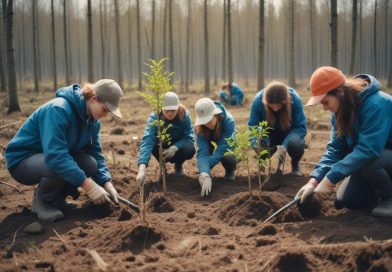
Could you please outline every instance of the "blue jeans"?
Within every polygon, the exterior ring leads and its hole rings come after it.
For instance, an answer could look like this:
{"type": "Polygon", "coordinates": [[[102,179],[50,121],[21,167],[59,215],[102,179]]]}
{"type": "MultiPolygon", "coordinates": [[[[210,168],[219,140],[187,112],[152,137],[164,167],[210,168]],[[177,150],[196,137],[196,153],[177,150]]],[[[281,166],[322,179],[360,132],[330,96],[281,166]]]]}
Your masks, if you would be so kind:
{"type": "MultiPolygon", "coordinates": [[[[18,182],[25,185],[34,185],[39,184],[38,189],[40,191],[40,195],[48,202],[54,201],[57,196],[61,195],[65,196],[70,195],[76,199],[79,195],[76,187],[65,181],[49,168],[45,162],[44,154],[39,153],[31,156],[22,161],[14,168],[10,172],[11,176],[18,182]]],[[[97,168],[97,162],[93,157],[83,152],[80,152],[71,154],[73,158],[78,165],[85,173],[87,177],[91,177],[95,172],[97,168]]]]}
{"type": "MultiPolygon", "coordinates": [[[[194,143],[191,143],[187,144],[178,150],[175,154],[168,162],[173,163],[178,167],[182,166],[183,163],[187,160],[188,160],[192,159],[195,153],[195,148],[193,144],[194,143]]],[[[152,154],[159,162],[159,147],[158,143],[156,143],[153,148],[152,154]]],[[[164,146],[164,148],[168,148],[170,146],[164,146]]]]}
{"type": "Polygon", "coordinates": [[[371,208],[378,204],[379,199],[383,200],[392,199],[392,150],[388,149],[384,149],[382,152],[380,157],[373,160],[361,169],[354,173],[341,184],[338,190],[335,202],[335,207],[338,209],[345,207],[351,209],[356,209],[371,208]]]}

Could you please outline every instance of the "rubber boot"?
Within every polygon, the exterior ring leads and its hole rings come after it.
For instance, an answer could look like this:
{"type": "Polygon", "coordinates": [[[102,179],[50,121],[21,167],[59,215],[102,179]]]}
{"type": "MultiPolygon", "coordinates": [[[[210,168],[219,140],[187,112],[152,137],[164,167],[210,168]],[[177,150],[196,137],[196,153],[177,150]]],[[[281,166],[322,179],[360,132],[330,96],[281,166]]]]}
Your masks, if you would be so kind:
{"type": "Polygon", "coordinates": [[[299,163],[300,162],[292,162],[292,172],[290,174],[297,177],[301,177],[304,176],[304,175],[300,168],[299,163]]]}
{"type": "Polygon", "coordinates": [[[175,175],[178,176],[184,176],[184,174],[182,164],[177,164],[176,162],[175,167],[175,175]]]}
{"type": "Polygon", "coordinates": [[[225,174],[224,179],[228,181],[235,181],[235,175],[233,170],[230,170],[232,171],[226,169],[225,172],[225,174]]]}
{"type": "Polygon", "coordinates": [[[385,200],[381,200],[378,205],[374,208],[373,207],[372,213],[371,211],[372,216],[379,217],[392,217],[392,199],[387,199],[385,200]]]}
{"type": "Polygon", "coordinates": [[[64,218],[64,214],[57,208],[54,202],[49,202],[44,199],[43,198],[40,192],[40,188],[38,188],[38,189],[34,194],[32,206],[32,212],[36,214],[39,219],[50,222],[53,222],[60,219],[64,218]]]}

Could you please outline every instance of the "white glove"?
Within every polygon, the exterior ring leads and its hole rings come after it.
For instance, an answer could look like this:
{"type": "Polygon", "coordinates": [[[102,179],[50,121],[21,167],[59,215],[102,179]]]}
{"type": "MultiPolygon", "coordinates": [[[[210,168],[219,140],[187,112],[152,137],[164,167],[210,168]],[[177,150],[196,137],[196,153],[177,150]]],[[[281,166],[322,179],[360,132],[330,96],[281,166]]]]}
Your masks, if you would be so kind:
{"type": "Polygon", "coordinates": [[[112,182],[109,181],[104,184],[104,188],[109,194],[112,200],[117,204],[119,204],[118,199],[118,194],[112,183],[112,182]]]}
{"type": "Polygon", "coordinates": [[[201,196],[207,196],[211,191],[212,183],[211,178],[208,173],[202,172],[199,176],[199,183],[201,187],[201,196]]]}
{"type": "Polygon", "coordinates": [[[335,186],[335,184],[334,184],[325,176],[323,180],[319,183],[314,191],[314,192],[323,196],[324,195],[326,195],[332,191],[335,186]]]}
{"type": "Polygon", "coordinates": [[[168,159],[170,160],[173,156],[174,158],[174,156],[178,150],[178,147],[174,145],[171,146],[162,153],[163,157],[166,161],[168,159]]]}
{"type": "Polygon", "coordinates": [[[137,174],[136,180],[139,186],[139,187],[143,185],[145,179],[145,175],[146,165],[144,164],[140,164],[139,167],[138,172],[138,176],[137,174]]]}
{"type": "Polygon", "coordinates": [[[279,158],[279,163],[283,163],[285,160],[287,149],[283,146],[278,146],[277,152],[278,160],[279,158]]]}
{"type": "Polygon", "coordinates": [[[301,198],[300,203],[303,203],[307,197],[311,195],[314,191],[317,185],[317,180],[313,178],[309,180],[308,183],[303,186],[298,192],[295,197],[296,198],[301,198]]]}
{"type": "Polygon", "coordinates": [[[88,196],[93,202],[94,204],[99,205],[103,204],[106,202],[110,202],[110,200],[107,193],[104,188],[103,188],[94,182],[91,178],[88,178],[83,182],[82,187],[88,196]]]}

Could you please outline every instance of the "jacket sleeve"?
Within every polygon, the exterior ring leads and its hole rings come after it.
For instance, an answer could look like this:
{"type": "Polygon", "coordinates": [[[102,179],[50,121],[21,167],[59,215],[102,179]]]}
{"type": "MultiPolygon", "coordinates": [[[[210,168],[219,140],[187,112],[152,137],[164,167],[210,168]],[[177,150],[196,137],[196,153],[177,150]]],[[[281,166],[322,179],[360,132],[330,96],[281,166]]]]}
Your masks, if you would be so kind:
{"type": "Polygon", "coordinates": [[[157,125],[152,125],[152,124],[156,119],[156,118],[155,114],[151,114],[147,122],[147,123],[146,127],[144,131],[144,135],[141,142],[140,149],[140,156],[138,161],[138,165],[143,164],[147,166],[150,160],[153,148],[156,141],[157,131],[157,125]]]}
{"type": "MultiPolygon", "coordinates": [[[[261,121],[263,121],[264,117],[264,109],[262,108],[263,106],[261,100],[261,96],[257,95],[256,96],[253,101],[251,107],[250,115],[248,123],[249,130],[253,128],[251,127],[258,126],[261,121]]],[[[255,138],[251,138],[250,140],[253,148],[257,146],[257,139],[255,138]]]]}
{"type": "Polygon", "coordinates": [[[327,176],[331,182],[336,183],[342,179],[350,175],[363,167],[372,160],[380,156],[387,142],[392,125],[391,108],[380,103],[378,104],[375,103],[363,110],[361,121],[360,119],[359,133],[357,137],[357,142],[352,151],[340,161],[333,165],[327,176]]]}
{"type": "Polygon", "coordinates": [[[70,115],[65,108],[55,106],[51,106],[40,113],[39,120],[39,130],[45,161],[49,168],[66,181],[77,187],[81,185],[86,178],[86,176],[82,169],[78,165],[70,154],[68,149],[67,134],[67,130],[72,117],[70,115]]]}
{"type": "Polygon", "coordinates": [[[184,120],[182,130],[182,135],[180,139],[174,145],[178,147],[180,149],[190,143],[190,144],[194,144],[194,135],[193,131],[191,118],[189,114],[190,113],[187,113],[184,120]]]}
{"type": "Polygon", "coordinates": [[[87,151],[87,153],[94,157],[97,163],[97,169],[93,176],[92,177],[98,184],[102,185],[106,182],[111,180],[112,179],[107,166],[105,162],[105,160],[104,156],[102,152],[102,147],[99,138],[100,123],[98,121],[98,123],[94,129],[92,136],[91,143],[87,151]]]}
{"type": "Polygon", "coordinates": [[[326,150],[321,159],[312,172],[310,176],[316,178],[320,182],[326,175],[330,170],[334,164],[336,164],[339,160],[343,159],[345,155],[349,152],[349,148],[344,138],[345,137],[337,137],[336,133],[335,122],[335,118],[333,115],[331,118],[331,127],[332,127],[330,140],[327,146],[326,150]]]}
{"type": "Polygon", "coordinates": [[[218,164],[224,155],[230,148],[230,147],[227,142],[227,138],[228,138],[232,137],[235,132],[235,123],[234,119],[230,118],[227,117],[226,122],[223,128],[222,129],[223,131],[221,136],[217,144],[217,148],[209,158],[210,166],[212,168],[217,164],[218,164]]]}
{"type": "Polygon", "coordinates": [[[298,95],[293,95],[292,122],[291,129],[289,133],[284,140],[282,144],[286,149],[287,149],[290,139],[294,138],[298,138],[303,139],[305,138],[307,132],[306,125],[306,119],[303,108],[301,100],[298,95]]]}
{"type": "Polygon", "coordinates": [[[196,134],[197,148],[197,157],[199,173],[205,172],[206,173],[210,174],[210,170],[211,170],[209,159],[210,155],[210,145],[208,141],[200,134],[196,134]]]}

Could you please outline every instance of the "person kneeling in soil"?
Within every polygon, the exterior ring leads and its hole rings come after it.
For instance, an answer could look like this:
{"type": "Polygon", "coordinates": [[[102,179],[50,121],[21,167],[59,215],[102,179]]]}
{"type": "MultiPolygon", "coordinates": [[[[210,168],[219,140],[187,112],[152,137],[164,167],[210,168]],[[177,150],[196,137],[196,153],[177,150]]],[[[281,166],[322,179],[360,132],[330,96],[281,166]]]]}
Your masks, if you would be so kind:
{"type": "MultiPolygon", "coordinates": [[[[167,131],[170,136],[170,146],[167,142],[163,144],[163,157],[166,162],[175,163],[175,174],[180,176],[184,174],[182,165],[186,160],[190,160],[195,155],[194,140],[194,135],[192,127],[192,123],[190,114],[180,102],[176,93],[172,92],[165,93],[161,115],[161,119],[165,122],[165,126],[170,126],[167,131]]],[[[140,147],[140,156],[138,162],[138,173],[136,180],[139,186],[144,183],[145,177],[145,171],[151,157],[151,153],[159,162],[159,142],[157,137],[158,131],[157,125],[154,125],[157,119],[156,113],[151,113],[146,126],[140,147]]]]}
{"type": "Polygon", "coordinates": [[[324,110],[331,111],[331,137],[324,155],[311,174],[309,182],[300,189],[297,195],[303,201],[314,192],[317,198],[322,199],[331,192],[337,183],[343,180],[337,192],[335,203],[337,210],[344,207],[352,209],[372,208],[372,215],[380,217],[392,217],[392,96],[382,92],[380,83],[370,75],[362,74],[352,78],[348,78],[339,70],[333,67],[320,67],[313,74],[310,80],[311,97],[307,105],[323,104],[324,110]]]}
{"type": "Polygon", "coordinates": [[[65,217],[61,210],[75,206],[66,201],[66,196],[71,195],[75,200],[79,195],[77,187],[81,186],[95,205],[109,202],[108,194],[117,203],[117,193],[111,181],[112,179],[105,162],[99,138],[99,132],[101,124],[99,120],[111,112],[117,117],[122,118],[119,108],[119,103],[123,94],[121,88],[113,79],[102,79],[91,85],[86,85],[83,89],[78,85],[73,85],[59,89],[56,93],[56,97],[41,106],[31,114],[7,146],[5,152],[8,170],[15,180],[25,185],[39,185],[34,194],[32,205],[32,212],[37,214],[39,219],[52,222],[65,217]]]}
{"type": "Polygon", "coordinates": [[[235,155],[224,155],[230,148],[226,140],[235,134],[235,121],[233,117],[224,107],[220,102],[215,102],[208,98],[201,98],[196,102],[195,107],[197,115],[195,126],[195,130],[197,145],[197,156],[199,172],[199,182],[201,186],[201,196],[208,195],[211,191],[212,183],[210,175],[211,169],[220,162],[225,169],[225,179],[234,181],[235,177],[234,173],[237,162],[235,155]]]}
{"type": "MultiPolygon", "coordinates": [[[[272,128],[268,138],[262,140],[261,146],[269,148],[271,157],[276,151],[279,159],[277,172],[281,172],[281,166],[283,166],[287,152],[291,156],[292,175],[299,176],[303,175],[300,169],[299,162],[304,153],[306,131],[306,119],[303,108],[301,99],[298,93],[293,89],[280,82],[274,81],[267,85],[267,87],[257,93],[252,103],[249,121],[248,124],[249,128],[256,126],[262,121],[268,121],[268,125],[272,128]]],[[[252,145],[256,146],[256,142],[252,145]]],[[[258,153],[260,150],[256,150],[258,153]]]]}
{"type": "Polygon", "coordinates": [[[228,84],[224,85],[223,84],[222,89],[219,93],[220,100],[224,103],[226,103],[230,105],[242,105],[244,94],[242,90],[237,83],[230,83],[228,84]]]}

